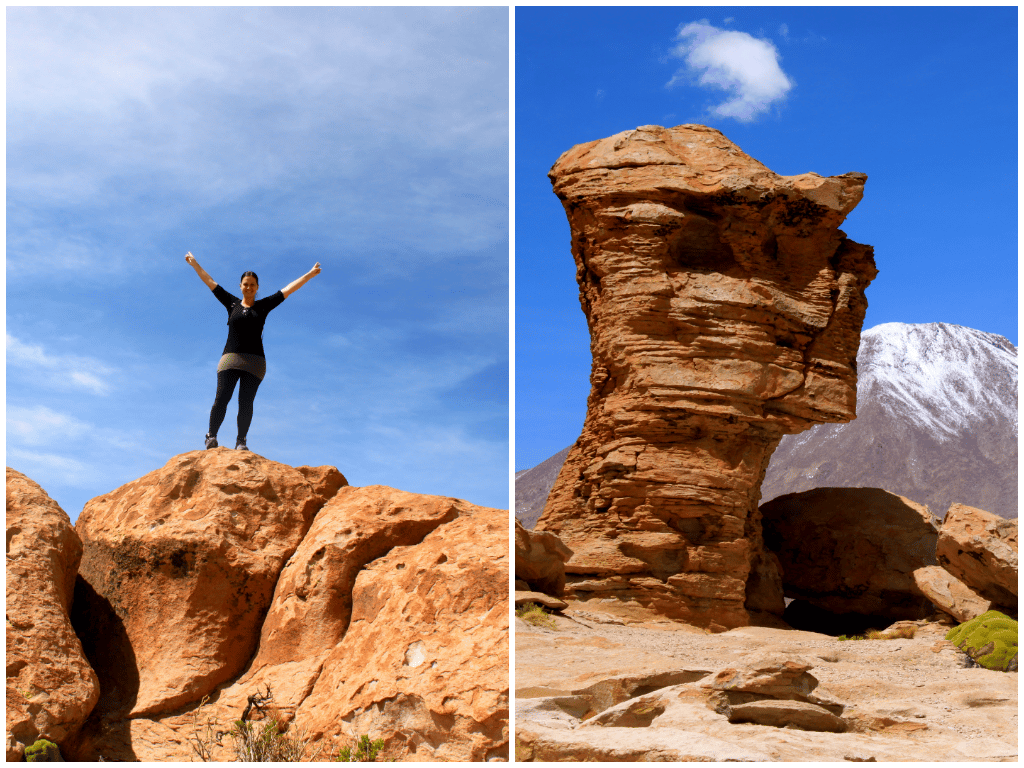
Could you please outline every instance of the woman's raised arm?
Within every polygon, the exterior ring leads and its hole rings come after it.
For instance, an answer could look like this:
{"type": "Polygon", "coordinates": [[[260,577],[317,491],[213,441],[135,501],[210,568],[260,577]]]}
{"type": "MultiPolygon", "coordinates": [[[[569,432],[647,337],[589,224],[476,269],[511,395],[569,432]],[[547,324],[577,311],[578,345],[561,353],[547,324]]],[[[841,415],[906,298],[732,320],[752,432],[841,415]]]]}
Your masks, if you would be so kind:
{"type": "Polygon", "coordinates": [[[282,289],[282,293],[286,298],[297,290],[310,280],[321,272],[320,264],[318,261],[313,268],[307,273],[282,289]]]}
{"type": "Polygon", "coordinates": [[[217,284],[199,264],[193,255],[189,251],[185,257],[186,262],[193,267],[200,279],[212,290],[217,287],[217,284]]]}

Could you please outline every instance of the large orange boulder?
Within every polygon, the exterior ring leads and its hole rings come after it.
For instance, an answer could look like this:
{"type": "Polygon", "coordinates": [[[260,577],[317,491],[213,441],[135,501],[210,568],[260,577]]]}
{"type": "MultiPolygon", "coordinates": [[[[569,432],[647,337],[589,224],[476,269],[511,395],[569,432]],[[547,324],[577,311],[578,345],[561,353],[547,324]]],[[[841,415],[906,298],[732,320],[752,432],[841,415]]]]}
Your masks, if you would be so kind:
{"type": "Polygon", "coordinates": [[[84,547],[73,619],[101,681],[102,693],[96,717],[155,715],[199,699],[242,671],[256,650],[260,629],[282,569],[303,538],[324,501],[347,482],[335,468],[305,471],[271,461],[253,453],[221,448],[178,455],[160,469],[88,502],[75,525],[84,547]]]}
{"type": "Polygon", "coordinates": [[[378,508],[394,508],[405,516],[442,513],[436,527],[417,541],[397,539],[387,553],[367,564],[357,575],[351,592],[352,618],[343,640],[330,650],[315,686],[298,710],[297,720],[330,739],[346,741],[366,732],[384,739],[390,754],[404,761],[478,761],[508,758],[509,628],[509,512],[479,507],[454,499],[410,494],[374,486],[340,495],[328,508],[337,524],[378,508]]]}
{"type": "Polygon", "coordinates": [[[855,417],[856,356],[866,304],[864,291],[876,274],[871,247],[851,242],[838,227],[862,198],[865,174],[780,176],[741,150],[718,131],[698,124],[673,127],[645,126],[569,149],[548,174],[569,218],[581,303],[591,332],[592,385],[582,434],[570,451],[535,529],[556,533],[574,554],[566,563],[567,587],[577,598],[610,597],[634,601],[661,614],[716,630],[748,624],[752,609],[782,612],[775,561],[764,551],[758,509],[761,485],[770,456],[782,437],[824,422],[847,422],[855,417]]]}
{"type": "MultiPolygon", "coordinates": [[[[87,724],[72,756],[80,760],[182,761],[191,759],[197,724],[214,723],[214,730],[226,731],[240,718],[250,696],[271,691],[271,709],[251,711],[255,720],[273,716],[293,735],[303,731],[326,758],[364,734],[385,740],[385,755],[405,760],[474,761],[508,756],[508,628],[509,548],[507,511],[483,508],[452,498],[413,494],[381,486],[345,487],[320,495],[329,496],[280,570],[258,623],[250,628],[250,650],[231,678],[216,686],[203,706],[201,689],[194,689],[187,703],[159,712],[112,712],[87,724]]],[[[217,744],[207,739],[214,760],[233,760],[229,737],[217,744]]],[[[298,486],[312,475],[307,467],[279,476],[298,486]]],[[[227,465],[206,470],[207,481],[222,484],[227,465]]],[[[201,649],[209,646],[200,627],[185,639],[201,649]]],[[[174,614],[154,626],[154,632],[174,632],[174,614]]],[[[286,498],[282,488],[274,487],[277,498],[286,498]]]]}
{"type": "Polygon", "coordinates": [[[940,565],[986,599],[1016,612],[1018,599],[1018,524],[1016,519],[1008,520],[980,509],[961,504],[952,504],[948,510],[939,533],[936,554],[940,565]]]}
{"type": "Polygon", "coordinates": [[[17,471],[6,468],[6,518],[7,552],[6,577],[6,714],[6,761],[22,761],[25,747],[42,737],[59,744],[79,730],[99,698],[99,683],[84,654],[82,646],[71,625],[69,613],[73,600],[75,579],[83,549],[67,514],[34,482],[17,471]]]}
{"type": "Polygon", "coordinates": [[[384,739],[388,755],[406,760],[477,761],[508,754],[508,512],[479,507],[454,498],[414,494],[382,486],[344,488],[325,506],[281,575],[261,633],[259,648],[246,673],[220,693],[211,711],[221,722],[230,722],[244,708],[248,696],[269,686],[284,720],[331,744],[347,744],[363,733],[384,739]]]}
{"type": "Polygon", "coordinates": [[[857,614],[898,619],[921,619],[932,613],[931,603],[918,585],[919,570],[936,564],[935,548],[938,537],[938,522],[925,506],[878,488],[822,488],[781,496],[761,506],[765,543],[780,559],[785,596],[807,602],[833,614],[857,614]]]}

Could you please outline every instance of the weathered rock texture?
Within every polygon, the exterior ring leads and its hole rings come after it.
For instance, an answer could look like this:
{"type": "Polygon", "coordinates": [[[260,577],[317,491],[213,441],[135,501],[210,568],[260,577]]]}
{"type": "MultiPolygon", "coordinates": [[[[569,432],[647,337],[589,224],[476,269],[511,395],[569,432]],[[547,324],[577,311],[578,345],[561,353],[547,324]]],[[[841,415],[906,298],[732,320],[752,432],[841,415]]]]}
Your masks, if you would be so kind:
{"type": "MultiPolygon", "coordinates": [[[[99,579],[83,566],[83,575],[98,582],[89,604],[97,616],[76,611],[77,625],[101,671],[105,697],[68,750],[74,760],[190,760],[195,718],[223,731],[239,718],[250,695],[271,689],[273,714],[282,724],[303,730],[329,754],[363,734],[384,739],[387,756],[410,760],[478,760],[507,755],[508,689],[508,513],[450,498],[413,494],[381,486],[350,488],[335,468],[288,467],[249,453],[218,449],[175,457],[164,469],[89,503],[78,524],[85,530],[109,532],[85,537],[85,562],[103,563],[113,572],[99,579]],[[132,559],[109,555],[110,550],[147,553],[132,559]],[[197,710],[206,693],[211,702],[197,710]]],[[[231,759],[229,738],[214,748],[213,759],[231,759]]]]}
{"type": "Polygon", "coordinates": [[[852,613],[899,619],[921,619],[933,613],[930,602],[921,592],[914,579],[915,570],[936,564],[935,553],[939,523],[926,507],[880,489],[862,488],[822,488],[777,498],[761,506],[765,544],[780,559],[785,594],[836,614],[852,613]]]}
{"type": "Polygon", "coordinates": [[[936,553],[940,565],[988,600],[1016,612],[1018,599],[1018,520],[1005,520],[986,511],[960,504],[953,504],[947,512],[939,534],[936,553]]]}
{"type": "MultiPolygon", "coordinates": [[[[395,516],[407,516],[415,510],[437,510],[424,515],[438,522],[418,540],[413,535],[362,569],[352,590],[352,620],[344,638],[325,659],[322,672],[296,717],[329,738],[352,739],[365,732],[380,735],[393,756],[416,761],[477,761],[508,757],[509,669],[509,571],[508,510],[482,508],[451,498],[412,495],[380,488],[377,505],[393,507],[395,516]]],[[[350,520],[355,510],[371,508],[365,496],[354,493],[349,497],[341,493],[332,508],[336,520],[350,520]]]]}
{"type": "Polygon", "coordinates": [[[34,482],[17,471],[6,468],[6,516],[7,538],[6,590],[6,761],[21,761],[25,748],[41,737],[57,742],[80,729],[99,697],[99,683],[82,650],[82,646],[71,625],[69,614],[73,599],[75,578],[83,549],[66,513],[34,482]]]}
{"type": "MultiPolygon", "coordinates": [[[[536,529],[556,532],[575,554],[566,567],[574,594],[628,598],[674,618],[717,629],[747,624],[747,593],[772,582],[771,563],[764,563],[757,503],[767,461],[782,436],[823,422],[848,421],[855,416],[855,360],[866,303],[864,290],[876,274],[871,248],[848,240],[837,228],[862,197],[865,174],[778,176],[713,129],[688,124],[669,129],[647,126],[573,148],[561,156],[549,174],[570,221],[581,303],[591,331],[592,387],[583,431],[566,460],[536,529]],[[748,578],[752,570],[762,573],[754,584],[748,578]]],[[[761,595],[754,600],[781,614],[782,603],[761,595]]]]}
{"type": "Polygon", "coordinates": [[[517,519],[515,525],[515,577],[524,581],[534,589],[557,597],[563,593],[565,584],[565,563],[574,553],[553,533],[527,530],[517,519]]]}

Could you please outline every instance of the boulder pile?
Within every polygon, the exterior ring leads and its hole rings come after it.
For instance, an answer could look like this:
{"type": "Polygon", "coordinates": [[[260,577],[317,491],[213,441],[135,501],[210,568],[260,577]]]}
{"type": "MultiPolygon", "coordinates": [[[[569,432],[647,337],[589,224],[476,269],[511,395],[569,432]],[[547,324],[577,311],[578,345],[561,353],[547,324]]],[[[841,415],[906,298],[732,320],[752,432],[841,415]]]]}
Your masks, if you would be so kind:
{"type": "MultiPolygon", "coordinates": [[[[225,731],[248,710],[252,719],[272,719],[289,734],[301,733],[329,754],[365,735],[384,741],[384,756],[407,760],[487,760],[508,756],[508,512],[478,507],[457,499],[413,494],[381,486],[355,488],[333,467],[289,467],[250,453],[220,448],[175,456],[165,467],[88,503],[76,523],[83,553],[70,617],[99,688],[75,727],[60,734],[42,727],[36,729],[59,743],[64,757],[75,760],[190,761],[203,722],[225,731]]],[[[210,759],[230,760],[231,739],[207,740],[210,759]]],[[[33,734],[11,734],[11,696],[8,696],[8,742],[22,743],[33,734]]]]}

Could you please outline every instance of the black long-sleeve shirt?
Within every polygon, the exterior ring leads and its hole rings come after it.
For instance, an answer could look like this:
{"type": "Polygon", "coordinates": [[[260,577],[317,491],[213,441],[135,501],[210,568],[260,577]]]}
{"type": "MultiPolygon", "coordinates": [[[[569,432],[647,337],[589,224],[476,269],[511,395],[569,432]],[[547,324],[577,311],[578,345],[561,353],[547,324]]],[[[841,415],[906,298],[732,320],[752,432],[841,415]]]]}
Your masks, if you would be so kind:
{"type": "Polygon", "coordinates": [[[262,336],[266,316],[286,299],[281,291],[256,301],[252,307],[243,307],[240,299],[229,293],[218,284],[213,290],[213,294],[227,308],[229,331],[227,341],[222,354],[233,353],[250,354],[265,357],[262,336]]]}

